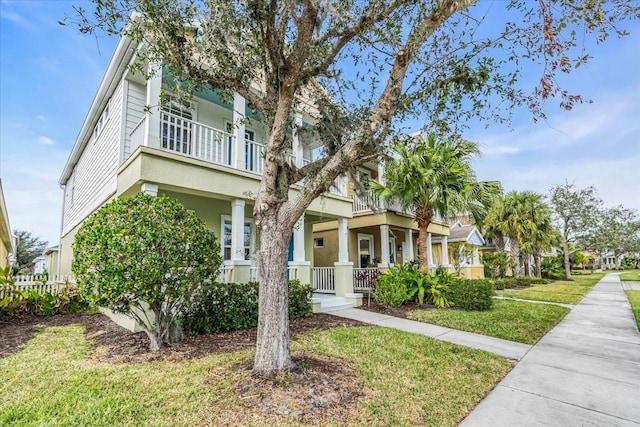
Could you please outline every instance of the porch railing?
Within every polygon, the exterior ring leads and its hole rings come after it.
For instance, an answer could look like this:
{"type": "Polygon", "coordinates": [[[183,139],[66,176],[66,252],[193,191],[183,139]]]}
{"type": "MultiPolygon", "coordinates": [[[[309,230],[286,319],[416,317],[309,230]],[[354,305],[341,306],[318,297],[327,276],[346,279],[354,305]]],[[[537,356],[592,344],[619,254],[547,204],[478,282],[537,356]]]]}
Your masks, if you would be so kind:
{"type": "Polygon", "coordinates": [[[375,287],[375,281],[381,273],[378,268],[353,268],[353,286],[355,292],[361,291],[372,292],[375,287]]]}
{"type": "Polygon", "coordinates": [[[229,283],[231,280],[231,275],[233,268],[233,267],[222,266],[220,269],[219,275],[218,279],[219,279],[221,283],[229,283]]]}
{"type": "Polygon", "coordinates": [[[314,292],[323,293],[335,293],[335,267],[312,267],[312,281],[314,292]]]}

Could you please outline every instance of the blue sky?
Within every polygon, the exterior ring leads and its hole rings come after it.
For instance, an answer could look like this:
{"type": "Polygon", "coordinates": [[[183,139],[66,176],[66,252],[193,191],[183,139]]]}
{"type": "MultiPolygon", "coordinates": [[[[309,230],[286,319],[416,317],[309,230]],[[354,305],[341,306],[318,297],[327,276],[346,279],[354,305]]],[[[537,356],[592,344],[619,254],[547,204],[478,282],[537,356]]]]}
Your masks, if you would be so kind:
{"type": "MultiPolygon", "coordinates": [[[[73,14],[72,5],[82,1],[0,1],[0,173],[12,228],[26,230],[56,245],[59,238],[62,192],[57,182],[107,65],[117,40],[113,38],[80,35],[74,27],[60,27],[56,21],[73,14]]],[[[594,59],[570,75],[567,82],[573,91],[593,100],[593,104],[578,105],[570,113],[557,108],[555,100],[547,105],[548,122],[534,124],[527,111],[516,112],[512,127],[493,125],[486,130],[483,126],[470,130],[464,137],[480,143],[484,156],[475,163],[479,179],[499,179],[507,190],[532,190],[544,193],[551,187],[567,180],[580,186],[595,185],[607,206],[622,204],[629,208],[640,209],[640,22],[629,26],[632,36],[621,39],[611,38],[605,45],[589,47],[594,59]]]]}

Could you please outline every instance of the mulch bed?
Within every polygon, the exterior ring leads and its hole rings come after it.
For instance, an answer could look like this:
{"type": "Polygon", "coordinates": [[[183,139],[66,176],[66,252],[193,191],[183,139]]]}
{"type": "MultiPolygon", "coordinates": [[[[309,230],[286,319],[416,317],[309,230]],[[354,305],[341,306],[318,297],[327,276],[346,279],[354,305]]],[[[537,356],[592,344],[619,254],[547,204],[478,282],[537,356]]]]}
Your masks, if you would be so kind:
{"type": "MultiPolygon", "coordinates": [[[[300,351],[292,355],[296,367],[291,371],[282,373],[270,380],[251,377],[235,385],[233,392],[239,397],[244,410],[224,411],[217,415],[216,425],[244,425],[249,424],[276,425],[286,420],[315,425],[324,425],[326,420],[344,425],[349,425],[358,412],[352,409],[358,406],[366,394],[356,370],[345,361],[309,352],[300,351]]],[[[179,362],[204,356],[253,349],[256,343],[256,329],[209,335],[189,336],[181,343],[165,347],[155,353],[148,350],[148,338],[144,332],[133,333],[117,325],[103,314],[68,314],[49,316],[27,316],[20,318],[0,318],[0,358],[6,357],[18,351],[40,330],[47,327],[80,324],[86,327],[86,337],[93,342],[92,350],[88,358],[90,363],[105,364],[120,364],[143,363],[161,360],[179,362]]],[[[296,319],[289,324],[292,338],[306,332],[344,326],[362,326],[362,323],[325,314],[317,314],[308,318],[296,319]]],[[[235,369],[251,371],[252,359],[239,364],[235,369]]]]}
{"type": "MultiPolygon", "coordinates": [[[[119,326],[102,314],[66,314],[49,316],[26,316],[18,318],[0,318],[0,359],[16,352],[40,330],[47,327],[80,324],[85,326],[87,339],[93,341],[94,350],[90,356],[92,361],[102,363],[135,363],[162,360],[174,361],[255,348],[256,341],[256,329],[206,335],[187,336],[183,342],[165,347],[156,352],[150,352],[147,335],[143,332],[133,333],[119,326]]],[[[362,323],[325,314],[317,314],[311,317],[296,319],[289,324],[292,337],[305,332],[343,326],[358,326],[362,323]]]]}

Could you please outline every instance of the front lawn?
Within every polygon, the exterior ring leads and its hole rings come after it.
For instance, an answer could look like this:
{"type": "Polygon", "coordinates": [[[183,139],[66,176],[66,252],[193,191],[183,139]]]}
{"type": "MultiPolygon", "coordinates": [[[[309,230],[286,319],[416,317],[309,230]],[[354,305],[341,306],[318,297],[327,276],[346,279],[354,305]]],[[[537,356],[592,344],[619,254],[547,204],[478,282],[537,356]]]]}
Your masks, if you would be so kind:
{"type": "Polygon", "coordinates": [[[573,281],[556,281],[550,284],[536,285],[523,289],[517,290],[513,289],[496,291],[497,295],[514,298],[560,303],[577,304],[606,273],[595,273],[587,276],[573,276],[573,281]]]}
{"type": "Polygon", "coordinates": [[[640,290],[627,290],[626,293],[635,317],[638,329],[640,330],[640,290]]]}
{"type": "Polygon", "coordinates": [[[570,310],[563,307],[545,304],[534,304],[525,302],[502,300],[495,300],[491,309],[487,311],[467,311],[452,309],[443,309],[415,310],[408,313],[408,317],[415,320],[461,330],[528,344],[534,344],[552,328],[563,319],[570,310]]]}
{"type": "Polygon", "coordinates": [[[0,360],[0,426],[62,426],[79,425],[104,426],[323,425],[456,425],[511,368],[506,359],[487,353],[404,332],[378,327],[340,327],[300,334],[292,343],[292,350],[300,362],[300,372],[280,376],[276,381],[262,381],[251,378],[252,350],[192,357],[170,348],[162,351],[170,356],[158,361],[106,362],[94,357],[102,351],[87,340],[83,324],[73,324],[66,326],[45,327],[18,352],[0,360]],[[331,372],[320,381],[300,382],[310,375],[320,375],[331,372]]]}
{"type": "Polygon", "coordinates": [[[626,272],[621,274],[620,276],[620,280],[623,281],[640,281],[640,271],[635,270],[637,271],[626,272]]]}

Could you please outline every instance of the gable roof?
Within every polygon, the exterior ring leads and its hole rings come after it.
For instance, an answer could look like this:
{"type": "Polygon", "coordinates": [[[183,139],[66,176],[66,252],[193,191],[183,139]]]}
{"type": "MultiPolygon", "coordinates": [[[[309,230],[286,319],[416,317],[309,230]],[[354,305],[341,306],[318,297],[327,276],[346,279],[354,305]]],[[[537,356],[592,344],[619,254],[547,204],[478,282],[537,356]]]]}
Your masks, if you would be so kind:
{"type": "MultiPolygon", "coordinates": [[[[448,242],[463,242],[473,244],[479,246],[484,245],[484,240],[481,234],[478,230],[476,226],[472,225],[462,225],[457,222],[450,229],[450,233],[448,237],[448,242]]],[[[433,241],[437,243],[441,241],[441,238],[434,238],[433,241]]]]}

